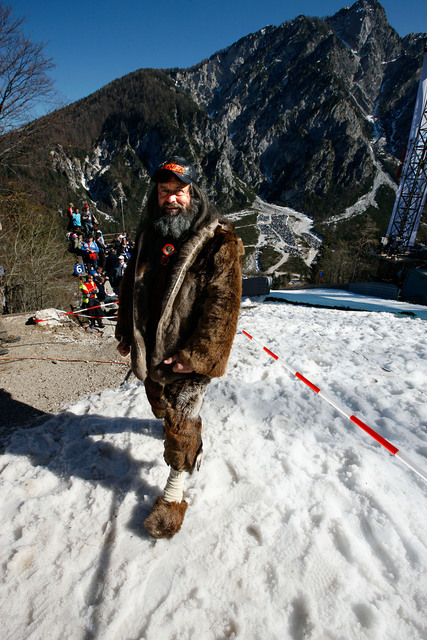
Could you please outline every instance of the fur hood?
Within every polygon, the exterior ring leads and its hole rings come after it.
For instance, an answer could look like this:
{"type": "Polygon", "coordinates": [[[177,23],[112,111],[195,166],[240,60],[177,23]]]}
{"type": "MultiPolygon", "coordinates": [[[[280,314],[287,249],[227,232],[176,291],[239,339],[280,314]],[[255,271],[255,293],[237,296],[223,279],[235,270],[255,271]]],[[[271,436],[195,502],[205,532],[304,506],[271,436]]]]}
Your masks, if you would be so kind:
{"type": "Polygon", "coordinates": [[[145,380],[147,376],[158,382],[167,383],[180,378],[185,374],[172,373],[172,365],[164,365],[163,361],[177,352],[183,360],[192,366],[194,373],[184,375],[199,378],[210,378],[224,375],[237,324],[241,293],[241,278],[240,259],[244,252],[241,240],[235,235],[233,225],[228,221],[206,216],[203,227],[200,223],[191,236],[180,248],[163,293],[160,316],[154,337],[148,331],[150,319],[150,301],[156,294],[153,261],[153,248],[158,242],[153,233],[148,230],[140,234],[134,254],[128,264],[121,284],[119,314],[116,331],[117,340],[124,338],[131,343],[132,370],[139,379],[145,380]]]}

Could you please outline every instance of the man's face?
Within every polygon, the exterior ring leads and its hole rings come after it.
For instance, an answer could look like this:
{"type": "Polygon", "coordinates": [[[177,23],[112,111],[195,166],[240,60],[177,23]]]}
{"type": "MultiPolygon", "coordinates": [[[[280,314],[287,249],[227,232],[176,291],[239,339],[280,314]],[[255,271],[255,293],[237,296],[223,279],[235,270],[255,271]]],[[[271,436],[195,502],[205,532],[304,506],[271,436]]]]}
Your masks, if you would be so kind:
{"type": "Polygon", "coordinates": [[[177,240],[183,239],[190,230],[198,214],[198,208],[191,195],[191,185],[187,185],[174,178],[165,181],[159,182],[157,186],[158,203],[159,211],[157,216],[153,223],[155,229],[162,238],[172,237],[177,240]]]}
{"type": "Polygon", "coordinates": [[[168,215],[173,216],[181,212],[190,208],[191,197],[190,188],[191,187],[173,178],[167,182],[158,182],[158,203],[162,212],[168,215]]]}

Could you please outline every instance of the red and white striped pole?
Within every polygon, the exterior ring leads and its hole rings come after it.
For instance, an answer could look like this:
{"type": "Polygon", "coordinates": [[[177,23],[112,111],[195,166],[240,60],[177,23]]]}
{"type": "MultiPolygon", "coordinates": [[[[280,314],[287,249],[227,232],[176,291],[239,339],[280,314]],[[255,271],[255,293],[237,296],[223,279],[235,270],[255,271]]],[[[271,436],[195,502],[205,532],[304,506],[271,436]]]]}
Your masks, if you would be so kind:
{"type": "MultiPolygon", "coordinates": [[[[402,452],[354,415],[349,410],[344,407],[297,371],[296,371],[285,362],[281,361],[282,366],[289,372],[300,380],[337,410],[362,429],[397,458],[399,459],[422,478],[427,481],[427,473],[422,470],[418,465],[410,460],[407,455],[402,452]]],[[[275,360],[278,361],[279,357],[269,349],[263,345],[245,330],[241,330],[244,335],[261,346],[263,350],[275,360]]]]}

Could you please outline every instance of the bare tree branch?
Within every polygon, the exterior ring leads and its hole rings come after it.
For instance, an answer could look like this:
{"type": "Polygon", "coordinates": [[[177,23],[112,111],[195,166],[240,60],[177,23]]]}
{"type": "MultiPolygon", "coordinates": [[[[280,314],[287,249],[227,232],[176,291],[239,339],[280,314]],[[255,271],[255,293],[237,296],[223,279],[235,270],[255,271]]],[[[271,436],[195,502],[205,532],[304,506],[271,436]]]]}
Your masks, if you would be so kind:
{"type": "Polygon", "coordinates": [[[0,2],[0,162],[2,163],[31,137],[40,132],[48,123],[42,118],[36,119],[36,109],[43,105],[46,111],[59,106],[58,95],[55,89],[53,80],[49,74],[54,66],[52,59],[45,56],[45,43],[33,43],[23,34],[22,27],[25,22],[24,18],[15,18],[12,14],[12,9],[0,2]]]}

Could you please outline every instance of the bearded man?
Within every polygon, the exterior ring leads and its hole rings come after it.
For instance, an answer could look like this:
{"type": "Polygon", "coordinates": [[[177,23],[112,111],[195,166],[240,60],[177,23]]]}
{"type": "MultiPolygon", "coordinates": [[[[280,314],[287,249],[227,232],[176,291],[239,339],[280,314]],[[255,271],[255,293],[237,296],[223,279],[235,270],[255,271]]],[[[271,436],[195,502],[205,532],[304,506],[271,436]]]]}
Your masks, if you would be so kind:
{"type": "Polygon", "coordinates": [[[202,422],[199,414],[210,378],[224,375],[237,324],[241,294],[241,258],[243,246],[230,221],[220,218],[205,194],[195,183],[196,169],[184,158],[174,157],[160,165],[151,178],[154,185],[138,230],[135,246],[121,283],[116,337],[119,341],[118,350],[123,357],[131,353],[132,370],[137,377],[144,381],[146,394],[155,416],[163,419],[164,443],[164,460],[171,467],[163,495],[158,497],[151,513],[143,523],[152,537],[172,537],[180,528],[188,505],[183,496],[184,481],[187,473],[199,468],[202,454],[202,422]]]}

